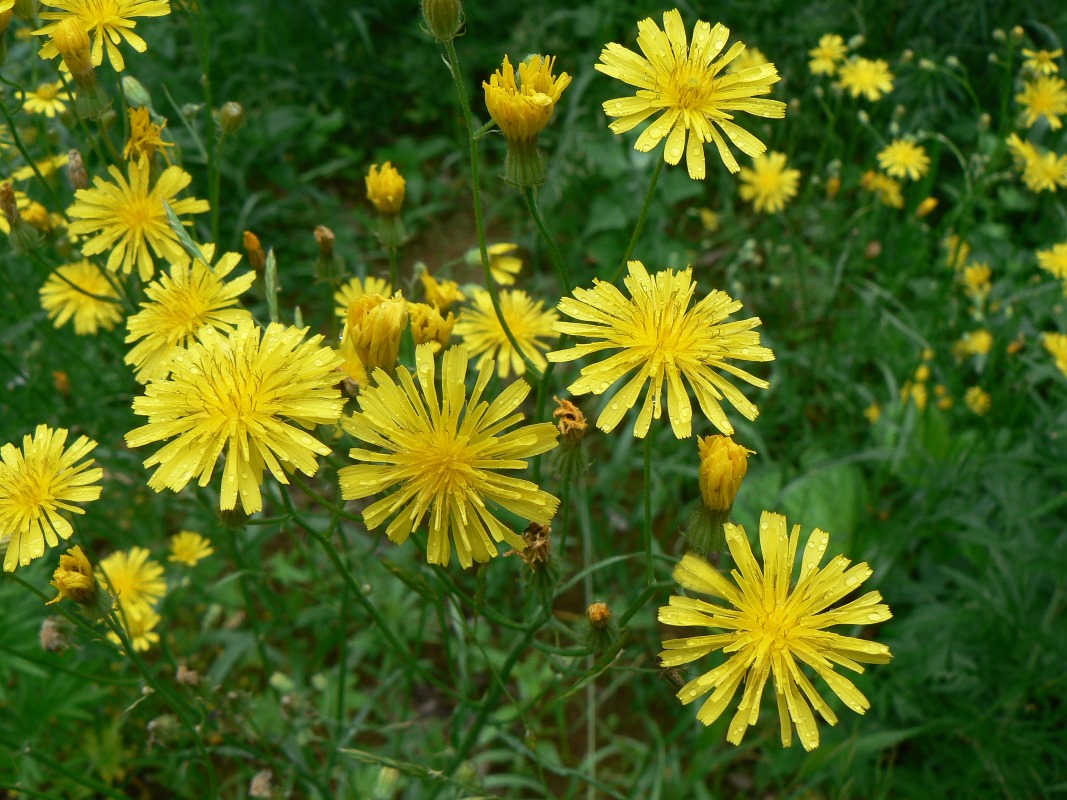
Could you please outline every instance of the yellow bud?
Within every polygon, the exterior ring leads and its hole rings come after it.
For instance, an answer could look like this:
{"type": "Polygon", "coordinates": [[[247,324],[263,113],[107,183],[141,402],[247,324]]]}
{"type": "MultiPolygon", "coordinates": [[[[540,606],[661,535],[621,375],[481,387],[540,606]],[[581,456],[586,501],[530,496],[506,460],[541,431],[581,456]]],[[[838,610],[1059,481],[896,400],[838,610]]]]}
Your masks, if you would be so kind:
{"type": "Polygon", "coordinates": [[[553,412],[553,418],[557,419],[557,425],[564,440],[573,445],[584,438],[588,425],[587,421],[582,411],[569,400],[561,400],[556,396],[557,407],[553,412]]]}
{"type": "Polygon", "coordinates": [[[924,382],[930,378],[930,367],[926,364],[922,364],[917,368],[914,376],[916,381],[920,382],[924,382]]]}
{"type": "Polygon", "coordinates": [[[395,215],[399,213],[405,196],[405,180],[395,168],[387,161],[382,166],[380,170],[377,164],[371,166],[365,179],[367,191],[367,197],[380,213],[387,215],[395,215]]]}
{"type": "Polygon", "coordinates": [[[916,218],[922,218],[930,214],[938,206],[938,200],[934,197],[927,197],[918,205],[915,211],[916,218]]]}
{"type": "Polygon", "coordinates": [[[421,276],[427,303],[433,304],[442,312],[446,311],[454,302],[464,300],[465,296],[455,281],[449,280],[437,280],[427,272],[423,272],[421,276]]]}
{"type": "Polygon", "coordinates": [[[47,604],[54,604],[65,597],[81,605],[93,605],[97,597],[97,583],[90,564],[79,545],[68,549],[66,554],[61,555],[59,565],[54,572],[52,585],[60,593],[47,604]]]}
{"type": "MultiPolygon", "coordinates": [[[[402,333],[408,322],[408,312],[407,303],[398,291],[393,298],[388,299],[379,294],[365,294],[350,303],[347,312],[347,323],[343,336],[342,351],[350,361],[353,355],[368,376],[378,367],[392,373],[398,358],[402,333]]],[[[345,368],[353,379],[362,382],[357,369],[350,369],[347,362],[345,368]]]]}
{"type": "Polygon", "coordinates": [[[747,457],[754,452],[737,444],[729,437],[721,435],[714,435],[698,439],[700,459],[699,483],[704,505],[714,511],[728,511],[732,506],[736,495],[747,472],[747,457]]]}
{"type": "Polygon", "coordinates": [[[841,179],[836,176],[828,178],[826,185],[826,194],[828,199],[834,199],[837,195],[841,186],[841,179]]]}
{"type": "Polygon", "coordinates": [[[90,51],[90,41],[87,33],[83,26],[72,17],[67,17],[60,22],[52,35],[52,40],[71,73],[76,76],[91,72],[93,68],[90,51]]]}
{"type": "Polygon", "coordinates": [[[441,313],[436,306],[423,303],[410,303],[408,307],[410,323],[413,338],[416,345],[431,342],[435,353],[439,352],[449,342],[456,319],[450,311],[446,319],[441,313]]]}
{"type": "Polygon", "coordinates": [[[265,267],[266,261],[266,254],[262,247],[260,240],[253,232],[246,230],[243,234],[243,245],[247,255],[249,264],[255,271],[260,271],[265,267]]]}
{"type": "Polygon", "coordinates": [[[606,603],[602,602],[594,602],[587,607],[587,617],[592,627],[599,629],[605,628],[610,622],[612,616],[610,609],[606,603]]]}

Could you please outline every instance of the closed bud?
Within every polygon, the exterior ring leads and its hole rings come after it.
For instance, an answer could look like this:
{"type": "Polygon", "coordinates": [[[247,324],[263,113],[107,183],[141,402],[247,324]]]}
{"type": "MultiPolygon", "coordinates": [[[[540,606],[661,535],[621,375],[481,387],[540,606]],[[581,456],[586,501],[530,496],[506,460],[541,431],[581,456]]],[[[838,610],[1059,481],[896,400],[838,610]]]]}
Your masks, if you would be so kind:
{"type": "Polygon", "coordinates": [[[424,303],[408,303],[410,325],[413,339],[416,346],[430,341],[434,353],[438,353],[449,342],[456,319],[454,314],[449,311],[447,318],[443,317],[437,306],[424,303]]]}
{"type": "Polygon", "coordinates": [[[588,627],[586,635],[587,643],[593,648],[602,649],[612,644],[618,635],[617,627],[612,621],[612,613],[606,602],[593,602],[587,608],[587,615],[588,627]]]}
{"type": "Polygon", "coordinates": [[[612,614],[607,604],[603,602],[594,602],[587,607],[587,617],[591,626],[598,629],[606,628],[610,623],[612,614]]]}
{"type": "Polygon", "coordinates": [[[259,239],[253,232],[246,230],[243,234],[243,245],[247,255],[249,265],[256,271],[262,271],[266,263],[266,254],[259,239]]]}
{"type": "Polygon", "coordinates": [[[79,545],[69,548],[67,553],[60,556],[59,565],[54,572],[51,585],[58,590],[58,595],[46,604],[54,604],[65,598],[83,606],[96,606],[98,599],[98,585],[91,566],[79,545]]]}
{"type": "Polygon", "coordinates": [[[399,355],[401,337],[408,321],[407,303],[398,291],[393,298],[387,298],[379,294],[364,294],[350,303],[347,310],[347,321],[342,339],[342,355],[346,358],[343,368],[355,382],[365,386],[376,368],[381,368],[392,375],[399,355]]]}
{"type": "Polygon", "coordinates": [[[144,107],[152,110],[152,99],[148,91],[137,79],[129,75],[122,77],[122,85],[127,104],[130,108],[135,109],[144,107]]]}
{"type": "Polygon", "coordinates": [[[1012,39],[1016,42],[1022,41],[1025,37],[1025,31],[1023,27],[1019,25],[1015,25],[1011,31],[1012,39]]]}
{"type": "Polygon", "coordinates": [[[934,197],[927,197],[918,205],[915,211],[916,218],[922,218],[930,214],[938,206],[938,200],[934,197]]]}
{"type": "Polygon", "coordinates": [[[90,42],[89,37],[83,26],[72,16],[68,16],[61,21],[53,32],[52,40],[68,69],[75,78],[86,73],[92,72],[93,68],[90,50],[90,42]]]}
{"type": "Polygon", "coordinates": [[[404,179],[388,160],[380,167],[376,164],[372,165],[365,179],[368,199],[382,215],[394,215],[398,214],[402,206],[405,195],[406,184],[404,179]]]}
{"type": "Polygon", "coordinates": [[[450,41],[456,36],[462,26],[463,18],[462,6],[459,0],[422,0],[422,11],[427,30],[439,42],[450,41]]]}
{"type": "Polygon", "coordinates": [[[702,503],[689,519],[686,528],[686,535],[691,549],[702,556],[721,550],[725,542],[724,524],[728,521],[735,497],[747,472],[747,458],[754,452],[737,444],[729,436],[713,435],[697,439],[700,459],[699,482],[702,503]]]}
{"type": "Polygon", "coordinates": [[[826,194],[828,199],[834,199],[837,195],[841,186],[841,179],[837,176],[832,176],[827,180],[826,187],[826,194]]]}
{"type": "Polygon", "coordinates": [[[337,282],[344,276],[345,266],[342,260],[334,253],[335,235],[332,230],[325,226],[319,225],[315,227],[314,236],[319,249],[319,256],[315,265],[316,279],[321,282],[333,283],[337,282]]]}
{"type": "Polygon", "coordinates": [[[243,126],[245,118],[245,113],[243,107],[240,103],[234,101],[230,101],[223,104],[218,113],[218,122],[224,134],[233,134],[243,126]]]}

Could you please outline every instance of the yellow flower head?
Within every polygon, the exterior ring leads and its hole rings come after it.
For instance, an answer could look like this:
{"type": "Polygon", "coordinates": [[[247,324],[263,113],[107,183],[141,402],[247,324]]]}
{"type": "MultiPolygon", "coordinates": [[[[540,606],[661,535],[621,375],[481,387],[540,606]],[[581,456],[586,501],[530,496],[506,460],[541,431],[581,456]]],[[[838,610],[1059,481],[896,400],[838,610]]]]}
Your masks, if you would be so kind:
{"type": "Polygon", "coordinates": [[[884,205],[894,208],[903,208],[904,201],[901,184],[896,180],[884,174],[869,170],[861,177],[860,182],[861,187],[875,194],[884,205]]]}
{"type": "Polygon", "coordinates": [[[733,122],[736,111],[767,118],[783,118],[787,107],[781,102],[756,97],[770,92],[770,86],[780,80],[776,67],[771,62],[740,72],[729,72],[725,69],[745,51],[745,44],[737,42],[720,58],[729,36],[729,28],[698,20],[690,43],[678,9],[664,12],[662,31],[650,17],[639,22],[637,43],[644,55],[638,55],[618,44],[608,43],[594,68],[639,89],[635,96],[609,100],[603,104],[606,115],[619,118],[609,126],[616,135],[630,130],[654,114],[662,112],[634,143],[637,151],[650,152],[665,138],[664,159],[668,164],[677,165],[685,153],[689,177],[702,180],[706,174],[703,144],[713,141],[726,168],[734,174],[740,169],[728,146],[727,139],[752,158],[760,157],[767,149],[759,139],[733,122]]]}
{"type": "Polygon", "coordinates": [[[41,83],[34,92],[28,92],[16,91],[16,98],[23,103],[23,107],[27,112],[35,114],[42,114],[51,119],[67,110],[67,104],[70,100],[70,95],[63,90],[63,81],[41,83]]]}
{"type": "Polygon", "coordinates": [[[964,269],[961,277],[965,293],[976,303],[982,303],[991,291],[991,270],[987,263],[976,263],[968,264],[964,269]]]}
{"type": "Polygon", "coordinates": [[[968,408],[977,416],[984,416],[991,409],[991,399],[989,394],[979,386],[973,386],[968,388],[964,396],[964,401],[968,408]]]}
{"type": "Polygon", "coordinates": [[[930,160],[923,147],[911,141],[904,139],[895,139],[877,154],[878,165],[890,176],[894,178],[906,178],[916,181],[928,173],[930,164],[930,160]]]}
{"type": "Polygon", "coordinates": [[[571,80],[568,74],[553,75],[555,57],[532,55],[519,64],[517,80],[514,69],[506,55],[500,69],[493,73],[488,82],[483,82],[486,106],[490,114],[507,139],[522,142],[534,141],[551,118],[556,104],[571,80]]]}
{"type": "MultiPolygon", "coordinates": [[[[159,635],[155,630],[160,620],[159,615],[149,607],[141,606],[136,609],[123,611],[117,615],[119,623],[132,644],[134,651],[139,652],[147,651],[154,644],[159,643],[159,635]]],[[[117,644],[122,644],[122,640],[113,630],[107,634],[109,640],[117,644]]]]}
{"type": "MultiPolygon", "coordinates": [[[[42,0],[43,5],[60,10],[41,12],[39,17],[50,22],[35,31],[33,35],[54,37],[44,44],[38,55],[48,60],[63,51],[57,49],[56,30],[69,20],[75,22],[84,32],[93,34],[92,65],[97,67],[102,64],[105,47],[110,62],[116,71],[123,71],[125,64],[118,45],[123,39],[138,52],[144,52],[147,48],[146,42],[132,30],[137,26],[134,17],[155,17],[168,15],[170,11],[169,0],[42,0]]],[[[73,73],[78,71],[67,61],[73,73]]]]}
{"type": "Polygon", "coordinates": [[[1043,344],[1047,351],[1054,357],[1056,365],[1060,372],[1067,377],[1067,336],[1061,333],[1049,333],[1047,332],[1043,334],[1043,344]]]}
{"type": "Polygon", "coordinates": [[[873,103],[882,97],[892,91],[894,77],[884,59],[872,60],[860,57],[854,57],[840,66],[838,73],[838,85],[854,98],[862,96],[873,103]]]}
{"type": "Polygon", "coordinates": [[[1051,130],[1056,130],[1063,126],[1058,116],[1067,114],[1067,83],[1061,78],[1053,76],[1041,76],[1032,81],[1027,81],[1023,92],[1016,96],[1016,101],[1023,106],[1027,127],[1032,127],[1042,116],[1046,119],[1051,130]]]}
{"type": "Polygon", "coordinates": [[[215,552],[209,540],[196,532],[184,530],[170,538],[170,547],[171,553],[167,561],[180,563],[190,567],[195,567],[199,562],[215,552]]]}
{"type": "Polygon", "coordinates": [[[150,160],[158,150],[162,152],[169,165],[170,161],[166,149],[175,145],[162,139],[162,132],[166,125],[166,119],[160,126],[152,121],[147,107],[134,108],[128,109],[131,128],[130,137],[124,149],[123,156],[127,161],[138,160],[142,154],[150,160]]]}
{"type": "MultiPolygon", "coordinates": [[[[214,267],[197,258],[190,263],[177,263],[145,287],[146,301],[141,303],[141,311],[127,319],[126,345],[134,345],[125,357],[125,362],[135,368],[135,378],[140,384],[166,377],[171,372],[167,362],[175,352],[187,346],[204,326],[210,326],[224,333],[231,331],[243,321],[252,321],[251,313],[237,305],[238,297],[249,289],[255,279],[255,273],[250,271],[228,282],[223,280],[235,269],[241,259],[240,253],[225,253],[214,267]]],[[[214,245],[206,245],[202,248],[208,261],[214,256],[214,245]]]]}
{"type": "Polygon", "coordinates": [[[148,418],[147,424],[126,434],[126,443],[133,448],[164,440],[171,440],[143,463],[145,467],[158,466],[147,484],[157,492],[167,488],[180,492],[195,477],[203,487],[210,481],[218,458],[226,451],[219,508],[232,511],[239,501],[248,515],[262,510],[261,485],[265,468],[282,484],[287,484],[286,471],[296,469],[310,476],[318,471],[317,455],[328,455],[330,449],[304,430],[337,422],[345,401],[336,386],[342,358],[322,343],[322,335],[303,340],[308,331],[273,323],[264,331],[245,320],[226,338],[212,327],[203,328],[196,341],[170,363],[170,377],[151,382],[133,404],[134,413],[148,418]]]}
{"type": "Polygon", "coordinates": [[[1034,74],[1047,75],[1052,75],[1058,72],[1058,66],[1054,60],[1063,56],[1063,49],[1057,49],[1053,51],[1043,50],[1034,51],[1023,47],[1022,53],[1026,60],[1022,63],[1024,68],[1034,74]]]}
{"type": "Polygon", "coordinates": [[[835,663],[861,673],[861,663],[885,664],[893,657],[886,645],[825,630],[834,625],[868,626],[892,618],[879,592],[873,591],[836,608],[831,608],[869,578],[873,571],[865,562],[850,567],[850,560],[839,554],[821,569],[830,535],[818,529],[812,530],[802,557],[798,580],[791,586],[801,527],[795,524],[789,533],[785,517],[765,510],[760,519],[759,540],[763,555],[762,568],[755,558],[743,526],[726,524],[726,540],[736,566],[729,580],[699,556],[687,554],[674,570],[674,579],[685,589],[725,601],[726,605],[690,597],[670,596],[669,605],[660,608],[658,621],[671,626],[710,628],[722,632],[664,641],[660,661],[665,668],[689,663],[721,649],[727,655],[724,663],[685,684],[676,695],[686,705],[712,692],[697,712],[697,719],[707,726],[716,721],[744,683],[742,699],[728,729],[727,741],[738,746],[748,727],[756,723],[766,682],[772,676],[779,713],[783,746],[790,746],[794,724],[804,748],[810,751],[819,745],[819,734],[812,708],[831,726],[838,722],[835,713],[819,694],[800,664],[808,665],[849,709],[863,715],[871,704],[852,682],[834,670],[835,663]]]}
{"type": "Polygon", "coordinates": [[[465,386],[469,358],[465,346],[453,346],[442,354],[440,394],[432,348],[427,343],[417,347],[415,376],[401,365],[395,379],[379,369],[372,384],[358,395],[359,411],[341,421],[344,428],[367,446],[352,449],[349,456],[360,463],[339,470],[342,497],[357,500],[397,488],[372,503],[362,512],[366,526],[373,531],[395,514],[385,531],[389,539],[400,544],[426,520],[429,531],[427,562],[448,565],[453,541],[459,561],[465,568],[497,555],[496,542],[505,541],[518,551],[526,547],[523,539],[499,520],[490,508],[494,504],[517,516],[547,526],[560,501],[530,482],[512,476],[509,471],[527,468],[527,459],[555,448],[559,431],[550,423],[529,424],[507,431],[524,418],[517,410],[531,389],[522,379],[514,382],[491,402],[482,396],[494,372],[492,362],[482,364],[469,397],[465,386]]]}
{"type": "Polygon", "coordinates": [[[743,52],[728,66],[727,72],[732,73],[742,72],[748,69],[759,67],[769,62],[769,60],[762,51],[753,46],[747,46],[743,52]]]}
{"type": "Polygon", "coordinates": [[[743,200],[752,201],[756,211],[773,214],[783,210],[788,200],[796,196],[800,174],[799,170],[786,168],[786,157],[784,153],[771,152],[762,157],[755,159],[753,168],[742,168],[739,175],[741,183],[740,194],[743,200]]]}
{"type": "Polygon", "coordinates": [[[759,410],[719,372],[726,373],[763,389],[769,385],[729,361],[771,361],[775,354],[760,344],[759,317],[727,322],[725,318],[742,308],[742,304],[717,289],[689,308],[695,289],[691,267],[678,272],[668,269],[650,276],[641,261],[631,261],[625,283],[629,298],[613,285],[596,279],[592,290],[576,288],[572,297],[563,297],[557,308],[577,322],[556,322],[555,331],[591,340],[567,350],[548,353],[548,361],[565,362],[610,349],[619,351],[604,360],[582,368],[580,378],[567,388],[572,395],[604,394],[622,377],[632,374],[624,386],[611,397],[596,422],[603,431],[612,431],[635,404],[645,384],[649,387],[633,433],[638,438],[646,437],[653,418],[661,418],[663,388],[666,383],[668,417],[677,438],[691,436],[692,408],[683,380],[687,381],[705,415],[725,435],[734,431],[719,402],[724,398],[749,420],[755,420],[759,410]]]}
{"type": "Polygon", "coordinates": [[[936,209],[939,203],[937,198],[930,196],[921,201],[915,210],[915,217],[920,219],[926,217],[936,209]]]}
{"type": "Polygon", "coordinates": [[[959,351],[966,355],[985,356],[990,352],[993,344],[993,336],[987,329],[978,329],[964,334],[959,343],[959,351]]]}
{"type": "Polygon", "coordinates": [[[346,326],[342,334],[341,354],[345,357],[344,369],[351,379],[361,384],[365,383],[368,373],[377,368],[392,371],[399,356],[401,336],[408,323],[407,303],[398,291],[392,299],[376,294],[365,294],[348,305],[346,326]]]}
{"type": "Polygon", "coordinates": [[[879,405],[875,403],[871,403],[864,411],[863,414],[870,424],[873,425],[877,424],[881,416],[881,409],[879,405]]]}
{"type": "Polygon", "coordinates": [[[478,369],[490,359],[496,361],[498,374],[502,379],[513,373],[523,375],[526,370],[524,355],[541,371],[547,364],[543,354],[550,346],[549,338],[554,336],[554,324],[559,320],[555,309],[544,310],[542,301],[533,301],[527,293],[521,290],[507,290],[500,292],[499,300],[503,316],[522,352],[517,351],[508,339],[492,305],[490,294],[482,289],[477,289],[472,299],[472,306],[463,311],[455,327],[455,335],[462,337],[471,356],[480,356],[477,365],[478,369]]]}
{"type": "Polygon", "coordinates": [[[1054,244],[1050,249],[1037,251],[1036,255],[1039,267],[1047,271],[1056,278],[1067,282],[1067,242],[1054,244]]]}
{"type": "Polygon", "coordinates": [[[13,571],[17,565],[24,566],[44,554],[46,541],[49,547],[57,547],[59,538],[68,539],[73,531],[70,522],[61,515],[61,510],[84,515],[84,510],[73,504],[94,501],[100,497],[103,469],[93,466],[93,459],[82,461],[98,444],[82,435],[68,448],[63,448],[69,431],[42,424],[37,426],[34,434],[24,436],[21,450],[9,443],[0,448],[0,535],[10,536],[4,563],[4,571],[13,571]]]}
{"type": "Polygon", "coordinates": [[[713,435],[697,439],[700,460],[699,479],[699,486],[704,505],[712,511],[728,511],[732,506],[737,493],[747,472],[748,458],[753,452],[733,441],[730,437],[719,435],[713,435]]]}
{"type": "Polygon", "coordinates": [[[408,303],[409,321],[413,339],[416,345],[430,343],[435,354],[439,352],[448,342],[452,334],[456,319],[453,313],[449,312],[447,318],[443,317],[437,306],[424,303],[408,303]]]}
{"type": "Polygon", "coordinates": [[[76,335],[94,335],[99,330],[111,330],[122,320],[122,310],[116,289],[100,269],[86,260],[59,266],[41,288],[39,294],[41,305],[58,329],[72,319],[76,335]]]}
{"type": "MultiPolygon", "coordinates": [[[[487,253],[489,257],[491,276],[496,283],[509,286],[514,284],[515,278],[522,269],[522,259],[515,254],[519,249],[519,245],[512,243],[495,243],[487,247],[487,253]]],[[[475,266],[481,266],[480,255],[476,248],[467,253],[467,262],[475,266]]]]}
{"type": "Polygon", "coordinates": [[[969,244],[953,232],[947,235],[942,244],[946,251],[946,260],[949,268],[955,270],[961,270],[967,263],[971,253],[971,248],[969,244]]]}
{"type": "Polygon", "coordinates": [[[65,598],[81,605],[93,605],[97,596],[97,582],[90,564],[80,546],[74,546],[60,557],[59,565],[54,572],[51,584],[59,593],[53,600],[48,601],[47,605],[54,604],[65,598]]]}
{"type": "Polygon", "coordinates": [[[70,232],[76,235],[93,235],[80,246],[86,257],[108,252],[107,267],[112,272],[130,273],[136,267],[142,280],[149,281],[155,270],[154,255],[171,263],[188,263],[189,257],[180,245],[168,222],[164,204],[169,204],[176,215],[200,213],[210,210],[208,202],[191,198],[177,200],[177,196],[191,181],[191,176],[178,166],[168,167],[159,177],[154,187],[150,187],[150,162],[144,157],[128,164],[129,182],[115,166],[108,167],[113,184],[96,177],[92,188],[76,191],[74,204],[67,211],[72,220],[70,232]]]}
{"type": "Polygon", "coordinates": [[[817,47],[809,51],[809,68],[812,74],[833,76],[837,70],[838,63],[844,60],[847,54],[848,48],[842,37],[836,34],[825,34],[820,39],[817,47]]]}
{"type": "Polygon", "coordinates": [[[388,160],[380,167],[376,164],[371,166],[365,179],[368,198],[375,207],[381,214],[393,216],[399,213],[405,196],[406,184],[404,179],[388,160]]]}
{"type": "Polygon", "coordinates": [[[36,178],[37,172],[40,172],[43,177],[47,177],[51,175],[58,169],[69,166],[69,153],[62,153],[35,161],[36,171],[28,164],[15,170],[11,174],[11,180],[19,182],[36,178]]]}
{"type": "Polygon", "coordinates": [[[434,305],[442,312],[447,311],[454,302],[465,300],[466,296],[459,288],[458,284],[454,281],[445,279],[439,281],[425,271],[420,276],[423,285],[427,303],[434,305]]]}
{"type": "Polygon", "coordinates": [[[346,282],[334,293],[335,309],[336,317],[347,318],[347,310],[350,303],[365,294],[379,294],[387,297],[392,294],[392,287],[387,279],[368,275],[366,278],[355,277],[346,282]]]}
{"type": "Polygon", "coordinates": [[[113,553],[101,561],[97,570],[97,577],[104,589],[110,592],[118,601],[123,610],[127,613],[150,610],[166,591],[163,566],[157,562],[149,560],[150,553],[146,548],[134,547],[128,551],[120,551],[113,553]]]}

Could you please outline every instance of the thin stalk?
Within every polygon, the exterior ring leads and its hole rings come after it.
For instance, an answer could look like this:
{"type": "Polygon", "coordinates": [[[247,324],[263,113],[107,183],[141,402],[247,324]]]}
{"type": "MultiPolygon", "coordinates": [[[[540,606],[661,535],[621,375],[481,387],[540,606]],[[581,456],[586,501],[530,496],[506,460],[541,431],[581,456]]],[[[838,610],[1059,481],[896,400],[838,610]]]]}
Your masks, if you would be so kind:
{"type": "Polygon", "coordinates": [[[393,289],[395,291],[398,285],[398,248],[391,246],[388,249],[389,262],[390,280],[390,285],[393,289]]]}
{"type": "MultiPolygon", "coordinates": [[[[20,747],[6,736],[0,735],[0,745],[4,746],[12,757],[16,754],[20,753],[34,759],[46,767],[78,784],[92,789],[101,795],[116,800],[128,800],[128,795],[118,792],[86,775],[83,771],[77,772],[68,769],[58,762],[45,755],[41,754],[27,746],[20,747]]],[[[24,791],[21,786],[16,789],[20,793],[24,791]]]]}
{"type": "Polygon", "coordinates": [[[625,254],[617,270],[611,279],[611,283],[616,283],[625,272],[629,261],[633,253],[646,221],[647,214],[650,207],[654,192],[665,163],[663,158],[658,158],[639,216],[625,254]]]}
{"type": "MultiPolygon", "coordinates": [[[[47,192],[54,205],[69,223],[65,209],[54,189],[44,176],[24,145],[19,134],[18,129],[5,103],[0,100],[0,110],[7,122],[14,144],[34,173],[36,177],[47,192]]],[[[14,87],[15,85],[4,79],[3,83],[14,87]]]]}
{"type": "Polygon", "coordinates": [[[548,231],[538,207],[535,190],[531,185],[523,188],[522,193],[528,209],[538,229],[541,236],[548,248],[551,258],[559,276],[561,292],[565,293],[574,288],[568,267],[554,240],[548,231]]]}
{"type": "Polygon", "coordinates": [[[242,554],[237,544],[235,531],[228,531],[226,536],[234,563],[238,570],[238,585],[254,636],[257,652],[265,674],[269,675],[270,667],[265,647],[263,634],[259,624],[259,617],[247,583],[245,574],[247,570],[242,554]]]}
{"type": "MultiPolygon", "coordinates": [[[[579,482],[579,502],[578,511],[581,535],[582,551],[582,568],[587,570],[583,582],[584,597],[587,609],[594,602],[592,572],[586,569],[592,565],[594,558],[593,552],[592,527],[589,510],[588,495],[588,485],[583,477],[579,482]]],[[[586,735],[586,755],[588,763],[587,800],[595,800],[596,760],[595,756],[596,750],[597,697],[595,679],[590,679],[586,685],[585,691],[586,699],[585,719],[586,735]]],[[[591,652],[586,658],[586,671],[592,675],[597,660],[591,652]]]]}
{"type": "Polygon", "coordinates": [[[215,130],[214,105],[213,91],[210,77],[211,69],[210,39],[207,26],[206,15],[202,6],[195,15],[190,4],[183,4],[183,9],[189,19],[191,29],[194,24],[192,17],[196,16],[196,44],[200,62],[205,110],[204,119],[204,135],[209,183],[210,221],[211,241],[218,242],[220,212],[219,203],[221,167],[220,163],[221,137],[215,130]]]}
{"type": "Polygon", "coordinates": [[[648,585],[652,585],[655,581],[652,554],[652,522],[651,499],[651,437],[647,434],[644,440],[643,491],[644,507],[643,534],[645,546],[648,585]]]}

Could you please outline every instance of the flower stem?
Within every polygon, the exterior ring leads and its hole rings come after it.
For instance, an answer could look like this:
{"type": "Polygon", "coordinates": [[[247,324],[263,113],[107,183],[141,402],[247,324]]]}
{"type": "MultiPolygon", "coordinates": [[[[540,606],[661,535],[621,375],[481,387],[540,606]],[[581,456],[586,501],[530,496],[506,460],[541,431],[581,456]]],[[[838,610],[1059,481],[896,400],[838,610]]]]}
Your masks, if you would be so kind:
{"type": "Polygon", "coordinates": [[[448,59],[448,63],[456,88],[464,118],[468,136],[471,166],[471,183],[476,232],[484,279],[495,313],[505,335],[514,349],[524,360],[534,380],[540,380],[542,373],[532,362],[517,341],[509,327],[501,309],[498,293],[491,272],[486,240],[480,194],[479,172],[476,133],[458,58],[452,40],[444,41],[448,59]]]}
{"type": "Polygon", "coordinates": [[[559,275],[561,292],[565,293],[570,291],[573,287],[572,281],[569,270],[553,238],[549,233],[541,215],[537,203],[534,187],[528,186],[523,188],[522,193],[528,209],[539,231],[549,250],[552,261],[559,275]]]}
{"type": "Polygon", "coordinates": [[[643,534],[645,542],[647,573],[647,584],[652,585],[655,581],[652,554],[652,521],[651,498],[651,437],[646,435],[643,446],[644,453],[643,482],[644,514],[643,534]]]}
{"type": "MultiPolygon", "coordinates": [[[[69,221],[64,207],[51,184],[45,179],[38,166],[25,147],[19,134],[18,129],[5,103],[0,100],[0,110],[7,122],[9,131],[12,137],[12,141],[48,194],[56,209],[61,213],[65,220],[69,221]]],[[[14,87],[17,85],[3,79],[4,84],[14,87]]]]}
{"type": "Polygon", "coordinates": [[[660,174],[665,163],[663,158],[658,158],[639,216],[625,254],[616,272],[611,279],[611,283],[616,283],[624,273],[642,232],[660,174]]]}
{"type": "Polygon", "coordinates": [[[398,248],[390,245],[388,248],[390,279],[390,285],[395,293],[397,289],[398,271],[398,248]]]}

